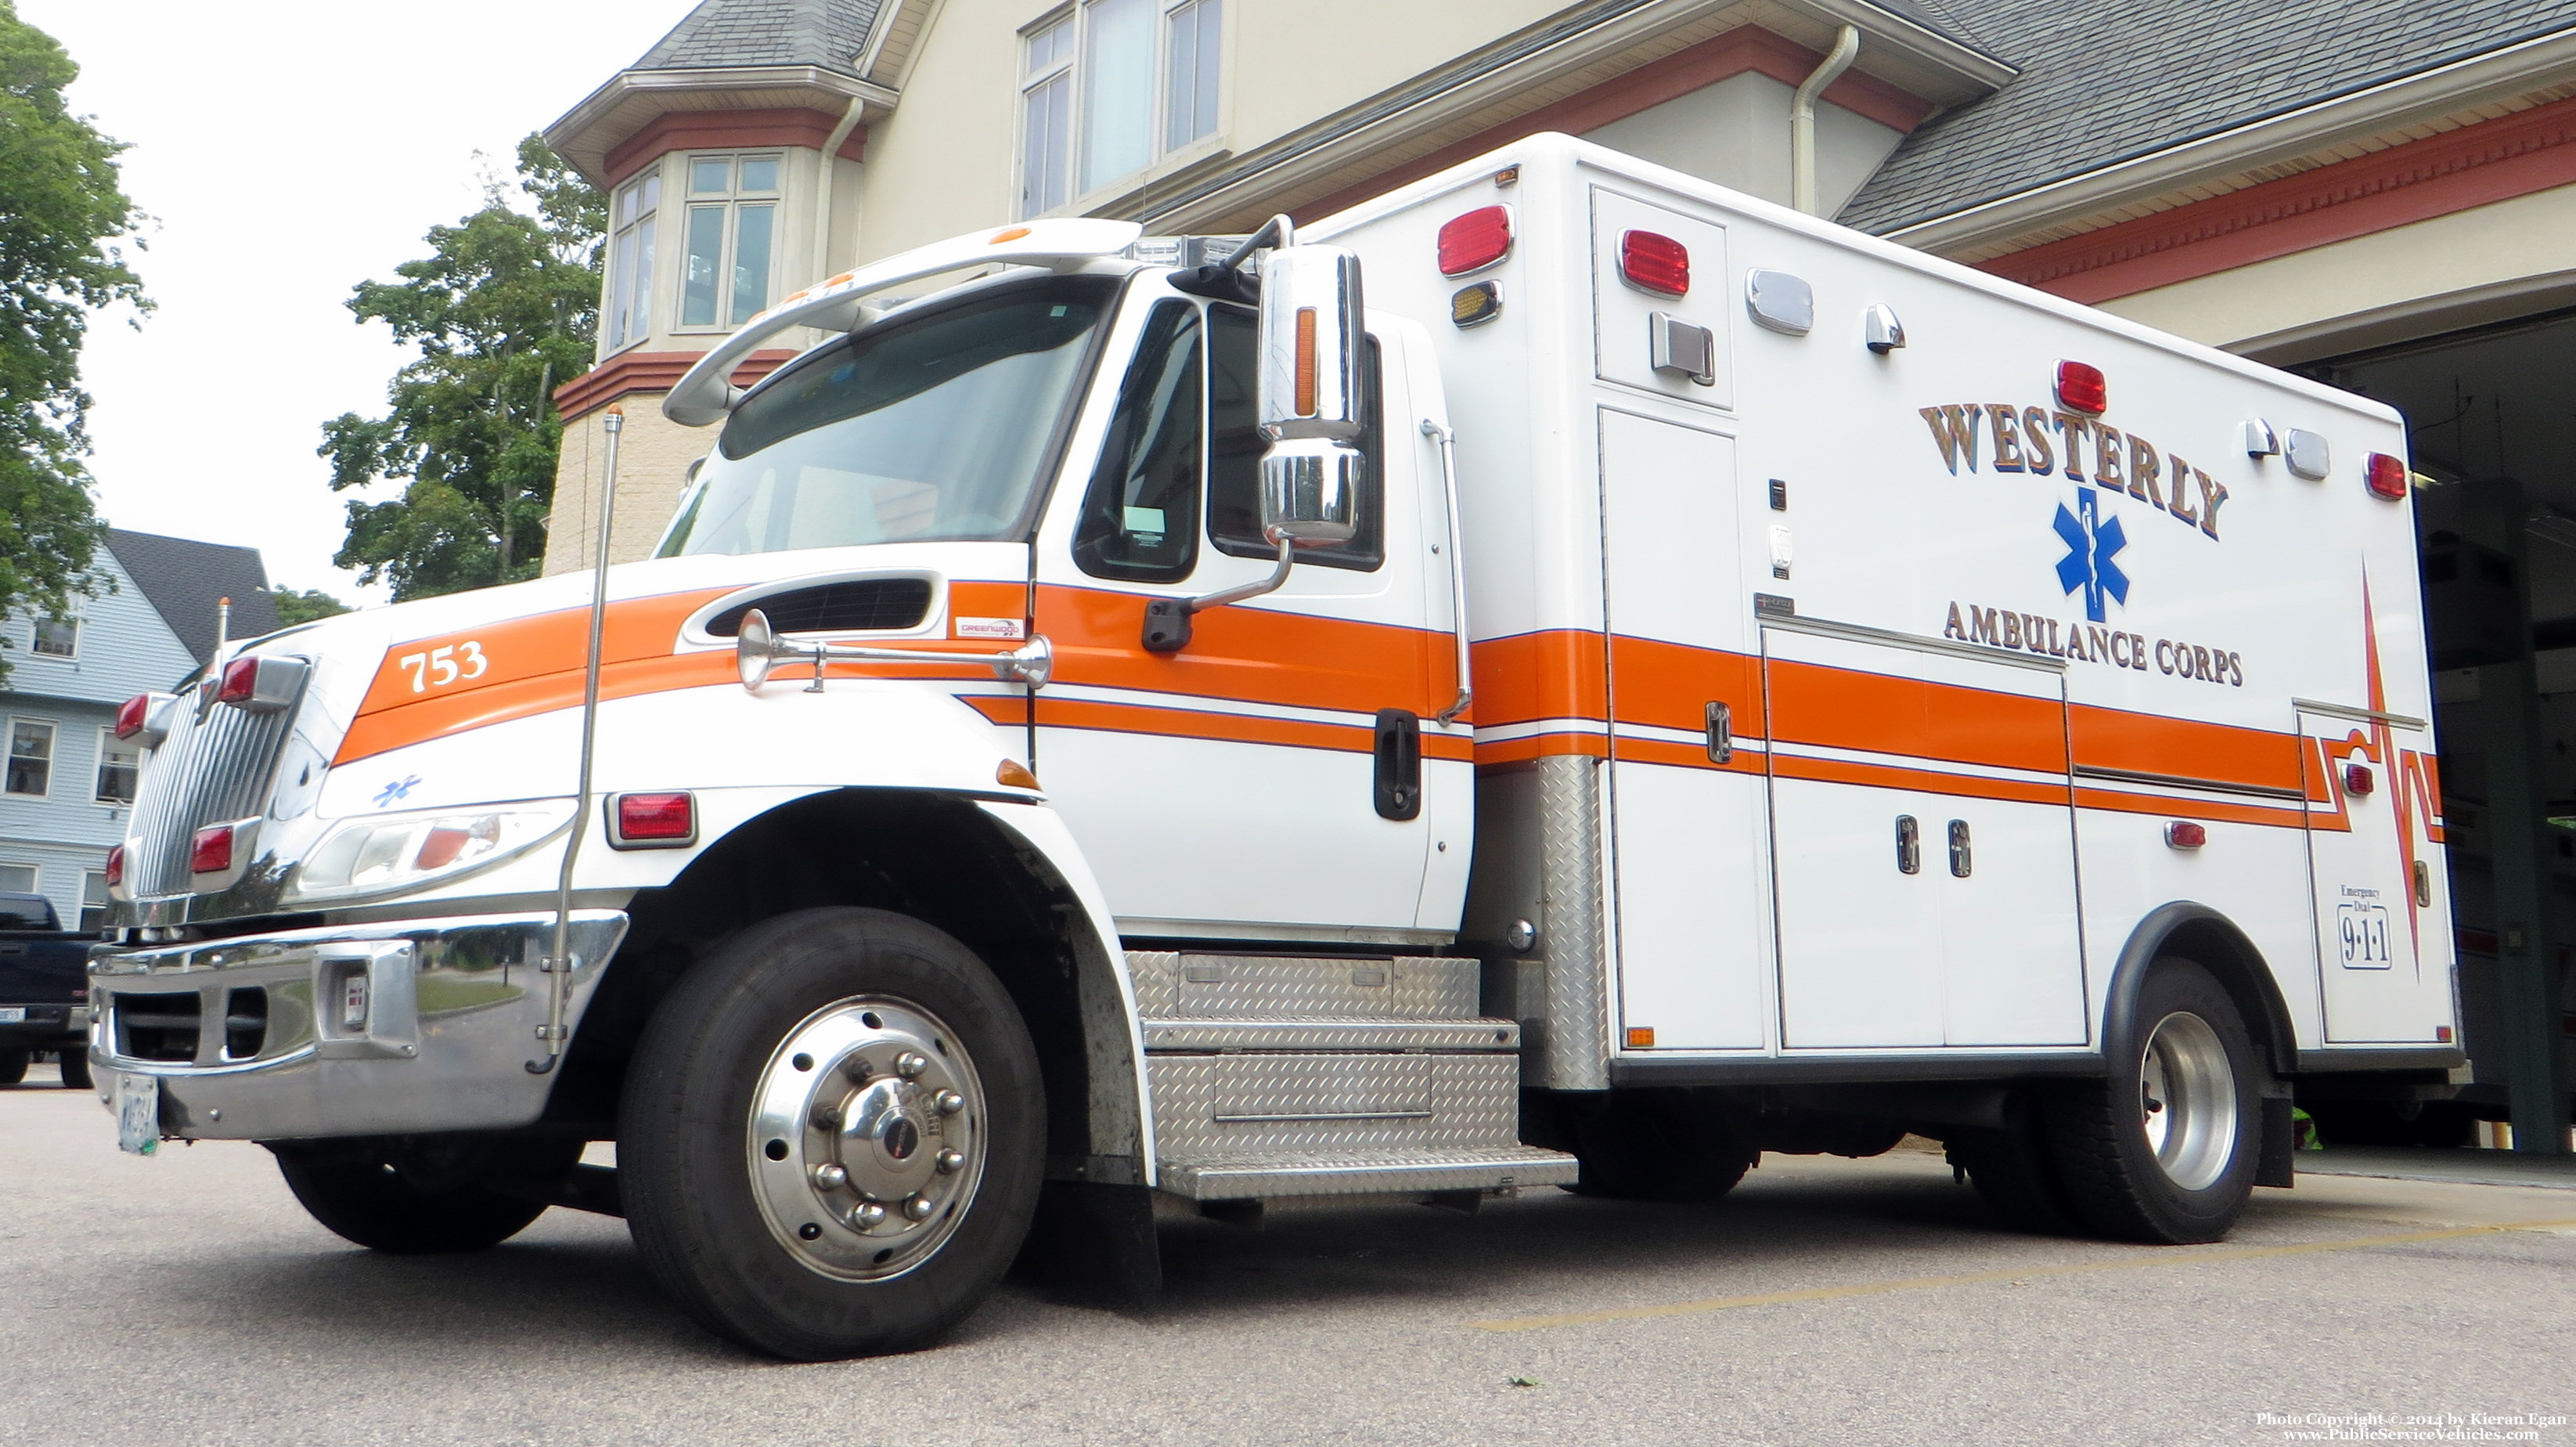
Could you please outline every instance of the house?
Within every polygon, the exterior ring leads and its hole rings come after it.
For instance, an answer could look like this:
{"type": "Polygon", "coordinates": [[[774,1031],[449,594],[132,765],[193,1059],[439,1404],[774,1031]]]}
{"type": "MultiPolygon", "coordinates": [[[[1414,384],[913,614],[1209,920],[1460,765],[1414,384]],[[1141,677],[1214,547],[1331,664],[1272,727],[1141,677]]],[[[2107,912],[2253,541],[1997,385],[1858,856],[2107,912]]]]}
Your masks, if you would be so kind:
{"type": "Polygon", "coordinates": [[[230,599],[229,634],[237,640],[273,631],[279,624],[258,550],[109,528],[95,559],[106,586],[99,595],[80,600],[69,618],[12,616],[0,621],[12,673],[0,686],[0,728],[6,729],[5,777],[0,777],[0,892],[45,894],[63,920],[91,927],[106,901],[103,867],[108,850],[124,838],[139,762],[137,749],[112,737],[118,706],[140,692],[171,689],[213,658],[218,642],[218,600],[230,599]]]}
{"type": "MultiPolygon", "coordinates": [[[[2480,1101],[2510,1101],[2526,1138],[2563,1144],[2576,1017],[2568,1015],[2567,950],[2576,934],[2576,460],[2576,0],[2133,0],[2117,5],[2008,0],[959,0],[704,0],[658,44],[547,129],[547,141],[610,196],[611,233],[597,366],[557,394],[567,422],[547,571],[587,565],[607,404],[627,402],[617,559],[650,550],[706,437],[666,423],[652,405],[696,356],[764,305],[827,274],[945,236],[1038,215],[1115,215],[1162,234],[1244,232],[1275,211],[1314,218],[1538,130],[1562,130],[2208,343],[2384,398],[2412,418],[2441,709],[2443,790],[2462,920],[2462,986],[2480,1101]],[[1792,111],[1802,87],[1813,95],[1813,144],[1800,151],[1792,111]]],[[[793,353],[753,355],[734,378],[748,385],[793,353]]]]}

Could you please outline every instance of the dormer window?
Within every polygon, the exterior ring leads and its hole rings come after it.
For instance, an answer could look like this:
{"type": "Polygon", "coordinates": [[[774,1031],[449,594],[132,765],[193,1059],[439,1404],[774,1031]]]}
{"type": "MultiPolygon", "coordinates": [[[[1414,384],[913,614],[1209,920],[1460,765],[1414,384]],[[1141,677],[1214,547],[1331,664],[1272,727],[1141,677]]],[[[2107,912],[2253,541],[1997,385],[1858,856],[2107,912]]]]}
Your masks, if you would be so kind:
{"type": "Polygon", "coordinates": [[[644,339],[650,332],[656,215],[661,181],[657,167],[616,190],[612,198],[612,228],[607,305],[602,320],[608,351],[618,350],[644,339]]]}
{"type": "Polygon", "coordinates": [[[685,161],[687,181],[686,245],[679,306],[678,327],[689,329],[740,326],[769,304],[783,157],[776,153],[690,156],[685,161]]]}

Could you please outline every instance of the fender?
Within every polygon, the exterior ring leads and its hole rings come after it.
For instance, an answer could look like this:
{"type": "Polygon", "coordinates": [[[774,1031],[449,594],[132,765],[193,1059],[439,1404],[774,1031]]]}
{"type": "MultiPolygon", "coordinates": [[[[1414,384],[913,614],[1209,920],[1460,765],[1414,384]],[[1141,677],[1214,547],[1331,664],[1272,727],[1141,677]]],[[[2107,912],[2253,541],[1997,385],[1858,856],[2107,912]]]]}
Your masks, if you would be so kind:
{"type": "Polygon", "coordinates": [[[2296,1070],[2298,1054],[2295,1033],[2266,961],[2250,940],[2221,912],[2196,902],[2175,900],[2152,911],[2137,924],[2123,948],[2109,985],[2101,1037],[2105,1070],[2116,1080],[2123,1074],[2116,1062],[2138,1051],[2136,1001],[2151,964],[2169,954],[2190,959],[2208,969],[2228,991],[2269,1061],[2261,1093],[2260,1141],[2255,1180],[2257,1185],[2286,1188],[2294,1186],[2295,1134],[2292,1093],[2287,1077],[2296,1070]]]}

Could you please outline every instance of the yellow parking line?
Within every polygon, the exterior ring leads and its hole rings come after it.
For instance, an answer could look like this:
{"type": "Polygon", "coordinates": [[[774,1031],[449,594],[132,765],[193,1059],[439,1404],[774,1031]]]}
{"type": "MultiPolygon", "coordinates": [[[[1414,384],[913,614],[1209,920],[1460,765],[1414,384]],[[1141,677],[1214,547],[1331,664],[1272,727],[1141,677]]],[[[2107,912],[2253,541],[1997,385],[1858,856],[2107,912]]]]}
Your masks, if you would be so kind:
{"type": "Polygon", "coordinates": [[[2246,1260],[2437,1241],[2516,1231],[2576,1227],[2576,1219],[2509,1223],[2278,1246],[2214,1250],[2155,1251],[2113,1260],[1893,1280],[1583,1312],[1469,1322],[1470,1327],[1493,1332],[1517,1332],[1568,1326],[1710,1313],[1738,1308],[1828,1300],[1886,1293],[2156,1266],[2246,1260]]]}

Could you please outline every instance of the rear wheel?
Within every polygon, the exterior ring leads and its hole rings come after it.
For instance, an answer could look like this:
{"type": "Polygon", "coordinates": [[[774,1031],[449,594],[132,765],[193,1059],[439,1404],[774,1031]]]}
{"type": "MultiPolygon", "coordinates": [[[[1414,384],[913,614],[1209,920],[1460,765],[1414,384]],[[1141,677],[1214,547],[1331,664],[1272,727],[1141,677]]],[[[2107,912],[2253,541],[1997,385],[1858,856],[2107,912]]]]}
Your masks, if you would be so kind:
{"type": "Polygon", "coordinates": [[[511,1237],[533,1222],[547,1207],[532,1195],[571,1170],[583,1146],[579,1141],[478,1137],[434,1137],[403,1140],[336,1142],[307,1147],[273,1146],[286,1185],[315,1220],[347,1241],[390,1254],[444,1254],[485,1249],[511,1237]],[[504,1182],[518,1192],[495,1188],[504,1182]]]}
{"type": "Polygon", "coordinates": [[[2022,1087],[2008,1099],[2003,1128],[1958,1131],[1945,1141],[1947,1160],[1965,1173],[1983,1204],[2006,1228],[2044,1235],[2083,1235],[2087,1229],[2058,1175],[2040,1119],[2041,1087],[2022,1087]]]}
{"type": "Polygon", "coordinates": [[[2203,967],[2189,960],[2169,958],[2154,962],[2136,1000],[2132,1039],[2115,1042],[2106,1080],[2072,1084],[2048,1098],[2047,1125],[2059,1176],[2079,1216],[2096,1232],[2117,1239],[2179,1244],[2223,1238],[2252,1192],[2260,1148],[2260,1066],[2250,1038],[2228,993],[2203,967]]]}
{"type": "Polygon", "coordinates": [[[705,958],[659,1006],[629,1072],[620,1131],[621,1186],[632,1232],[648,1268],[701,1324],[751,1348],[788,1359],[821,1360],[928,1347],[975,1307],[1011,1263],[1028,1229],[1042,1173],[1044,1105],[1033,1046],[1008,994],[981,961],[951,937],[917,920],[872,909],[808,909],[747,928],[705,958]]]}
{"type": "Polygon", "coordinates": [[[1578,1194],[1615,1199],[1680,1203],[1713,1201],[1734,1188],[1760,1155],[1740,1137],[1716,1101],[1682,1090],[1617,1090],[1573,1122],[1573,1149],[1580,1162],[1579,1181],[1568,1189],[1578,1194]]]}
{"type": "Polygon", "coordinates": [[[30,1064],[31,1052],[23,1049],[0,1050],[0,1085],[16,1084],[23,1081],[30,1064]]]}
{"type": "Polygon", "coordinates": [[[59,1053],[61,1083],[65,1088],[88,1089],[93,1085],[86,1047],[67,1047],[59,1053]]]}

